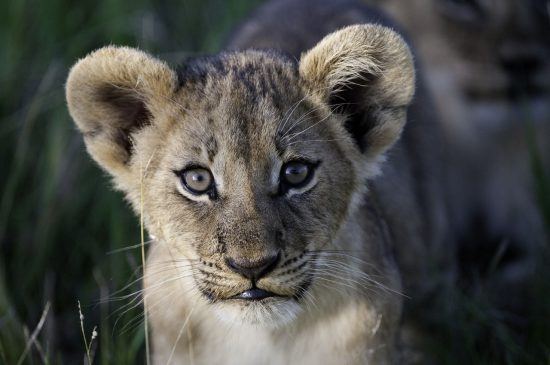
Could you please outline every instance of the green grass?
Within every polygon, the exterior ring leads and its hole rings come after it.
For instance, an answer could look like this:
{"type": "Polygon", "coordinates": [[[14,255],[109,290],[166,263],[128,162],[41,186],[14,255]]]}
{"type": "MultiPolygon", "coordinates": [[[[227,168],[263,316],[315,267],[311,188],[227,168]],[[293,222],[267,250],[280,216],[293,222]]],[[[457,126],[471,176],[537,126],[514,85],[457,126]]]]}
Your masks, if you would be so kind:
{"type": "MultiPolygon", "coordinates": [[[[166,1],[135,0],[131,2],[85,0],[77,3],[65,0],[9,0],[0,13],[0,157],[0,301],[0,364],[16,364],[47,303],[52,303],[46,321],[37,338],[43,354],[33,345],[24,364],[71,364],[84,362],[85,352],[76,300],[82,303],[85,335],[88,339],[97,324],[99,336],[92,347],[96,364],[135,364],[144,362],[144,333],[139,321],[142,311],[139,306],[121,315],[114,311],[126,302],[106,301],[140,272],[140,249],[108,253],[141,242],[138,221],[123,201],[123,196],[109,188],[108,178],[91,162],[66,110],[63,85],[70,65],[93,49],[110,43],[139,46],[175,64],[186,56],[217,51],[231,26],[236,24],[259,0],[185,0],[175,7],[166,1]]],[[[490,309],[483,298],[469,296],[461,292],[452,293],[456,311],[451,315],[439,317],[434,331],[439,339],[429,346],[442,364],[488,364],[501,363],[550,364],[548,341],[550,287],[548,268],[548,252],[544,250],[532,290],[533,296],[541,299],[533,305],[525,342],[521,342],[496,319],[489,315],[490,309]],[[488,334],[494,338],[493,346],[479,349],[479,339],[488,334]]]]}

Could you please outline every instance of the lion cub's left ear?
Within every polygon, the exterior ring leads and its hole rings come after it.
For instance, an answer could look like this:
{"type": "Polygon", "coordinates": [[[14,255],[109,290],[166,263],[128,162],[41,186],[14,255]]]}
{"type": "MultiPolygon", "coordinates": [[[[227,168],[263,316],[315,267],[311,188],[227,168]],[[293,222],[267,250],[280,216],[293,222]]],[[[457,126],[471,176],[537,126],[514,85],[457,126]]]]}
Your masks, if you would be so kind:
{"type": "Polygon", "coordinates": [[[345,126],[367,158],[375,158],[384,152],[398,139],[406,121],[406,108],[410,103],[414,93],[415,73],[411,53],[406,43],[397,33],[386,27],[375,25],[357,25],[347,27],[328,35],[312,49],[302,56],[300,63],[300,75],[306,82],[309,91],[319,96],[324,102],[328,103],[334,112],[345,115],[345,126]]]}
{"type": "Polygon", "coordinates": [[[139,50],[126,47],[108,46],[93,52],[80,61],[71,69],[66,86],[66,95],[70,113],[83,135],[88,151],[98,164],[121,182],[130,173],[129,164],[133,155],[132,136],[142,129],[151,126],[156,116],[165,109],[177,86],[177,77],[174,71],[163,62],[139,50]]]}

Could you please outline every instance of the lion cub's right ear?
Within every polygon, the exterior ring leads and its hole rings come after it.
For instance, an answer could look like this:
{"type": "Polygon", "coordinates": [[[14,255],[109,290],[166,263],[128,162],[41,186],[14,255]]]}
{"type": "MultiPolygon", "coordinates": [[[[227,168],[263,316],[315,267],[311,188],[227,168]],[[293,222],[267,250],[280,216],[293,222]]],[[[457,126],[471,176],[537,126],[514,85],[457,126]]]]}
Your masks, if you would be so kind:
{"type": "Polygon", "coordinates": [[[66,96],[70,113],[83,135],[88,151],[98,164],[114,176],[120,178],[129,173],[128,165],[133,154],[132,134],[152,124],[156,115],[160,113],[172,96],[177,84],[177,75],[163,62],[141,51],[126,47],[108,46],[93,52],[75,64],[69,74],[66,86],[66,96]]]}

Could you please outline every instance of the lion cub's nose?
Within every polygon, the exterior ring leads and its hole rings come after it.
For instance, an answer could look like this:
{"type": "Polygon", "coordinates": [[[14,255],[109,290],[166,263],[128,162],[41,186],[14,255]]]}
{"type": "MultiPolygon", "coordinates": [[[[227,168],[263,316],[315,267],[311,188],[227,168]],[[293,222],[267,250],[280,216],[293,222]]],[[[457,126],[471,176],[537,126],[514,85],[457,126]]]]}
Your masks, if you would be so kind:
{"type": "Polygon", "coordinates": [[[259,260],[255,261],[240,260],[236,260],[232,258],[226,258],[226,263],[229,268],[233,271],[249,279],[254,282],[266,275],[273,270],[276,266],[280,258],[280,253],[271,256],[265,257],[259,260]]]}

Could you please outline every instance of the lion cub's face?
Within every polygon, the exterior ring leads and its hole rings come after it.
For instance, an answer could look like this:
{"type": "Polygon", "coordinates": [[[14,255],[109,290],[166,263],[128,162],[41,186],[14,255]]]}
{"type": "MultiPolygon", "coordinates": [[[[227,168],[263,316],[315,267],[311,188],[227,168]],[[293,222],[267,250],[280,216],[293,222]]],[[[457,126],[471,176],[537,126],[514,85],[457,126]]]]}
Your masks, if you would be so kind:
{"type": "Polygon", "coordinates": [[[172,258],[165,266],[175,265],[182,275],[171,280],[186,280],[192,287],[188,295],[233,322],[278,324],[292,319],[299,311],[310,287],[315,284],[318,260],[322,260],[322,250],[332,247],[335,236],[362,191],[365,179],[375,174],[381,154],[398,138],[405,120],[405,109],[412,96],[414,74],[408,48],[396,34],[382,27],[354,26],[332,34],[304,56],[299,64],[272,53],[249,51],[190,61],[177,73],[161,62],[137,50],[108,47],[91,54],[72,69],[67,86],[67,95],[71,114],[85,137],[89,152],[115,179],[118,186],[127,193],[136,210],[143,213],[147,228],[170,253],[172,258]]]}
{"type": "Polygon", "coordinates": [[[222,312],[233,306],[237,315],[253,308],[261,309],[299,301],[311,283],[318,251],[330,243],[346,214],[352,193],[360,186],[359,178],[353,159],[359,157],[349,146],[350,140],[337,125],[328,108],[306,92],[301,83],[296,65],[268,54],[249,52],[196,61],[180,72],[184,86],[175,95],[178,105],[170,117],[175,121],[165,135],[158,162],[147,183],[154,205],[146,208],[149,218],[157,222],[151,229],[192,262],[194,283],[200,294],[222,312]]]}

